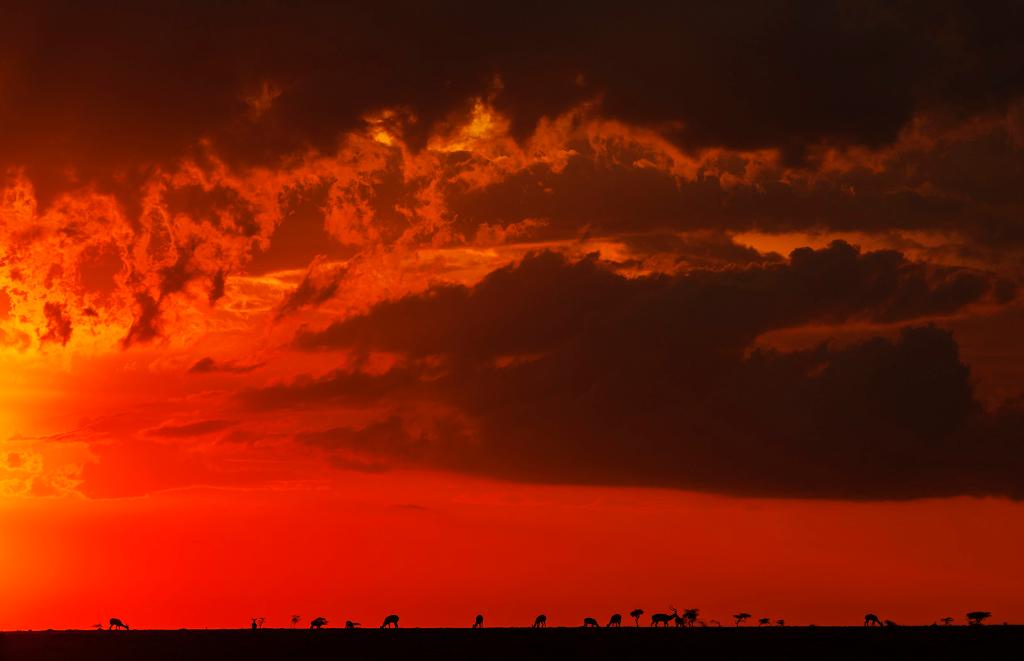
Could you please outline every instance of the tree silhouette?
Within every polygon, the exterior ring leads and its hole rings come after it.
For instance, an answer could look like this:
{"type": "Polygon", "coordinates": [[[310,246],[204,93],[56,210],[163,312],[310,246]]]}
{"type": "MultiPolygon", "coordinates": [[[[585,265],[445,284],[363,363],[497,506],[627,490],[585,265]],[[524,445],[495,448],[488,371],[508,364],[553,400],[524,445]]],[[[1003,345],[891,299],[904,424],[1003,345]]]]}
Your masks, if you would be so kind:
{"type": "Polygon", "coordinates": [[[699,609],[692,608],[690,609],[685,609],[683,614],[683,618],[687,626],[693,627],[695,624],[699,616],[699,609]]]}
{"type": "Polygon", "coordinates": [[[741,626],[742,622],[750,618],[752,614],[742,612],[734,615],[735,621],[735,626],[741,626]]]}
{"type": "Polygon", "coordinates": [[[955,618],[947,616],[942,618],[941,617],[940,621],[943,625],[948,626],[952,624],[955,618]]]}
{"type": "Polygon", "coordinates": [[[969,625],[978,626],[982,625],[983,621],[991,617],[991,612],[985,611],[973,611],[966,614],[969,625]]]}
{"type": "Polygon", "coordinates": [[[783,619],[777,619],[776,621],[776,625],[780,627],[784,627],[785,625],[785,620],[783,619]]]}
{"type": "Polygon", "coordinates": [[[295,628],[300,621],[301,620],[301,616],[297,614],[293,614],[290,619],[292,628],[295,628]]]}
{"type": "Polygon", "coordinates": [[[635,626],[639,627],[639,619],[644,613],[643,609],[637,608],[628,613],[630,616],[634,618],[635,626]]]}
{"type": "Polygon", "coordinates": [[[769,625],[771,621],[769,617],[763,617],[758,620],[758,626],[764,626],[769,625]]]}

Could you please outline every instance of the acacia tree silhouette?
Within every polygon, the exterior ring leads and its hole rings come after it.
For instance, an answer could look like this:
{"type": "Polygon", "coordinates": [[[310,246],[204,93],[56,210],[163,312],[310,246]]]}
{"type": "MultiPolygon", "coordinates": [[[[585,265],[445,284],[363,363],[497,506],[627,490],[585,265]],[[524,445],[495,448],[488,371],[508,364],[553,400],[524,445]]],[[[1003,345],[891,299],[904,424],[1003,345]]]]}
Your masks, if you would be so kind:
{"type": "Polygon", "coordinates": [[[991,612],[985,611],[974,611],[966,613],[966,616],[968,620],[968,624],[974,626],[981,626],[984,620],[991,617],[991,612]]]}
{"type": "Polygon", "coordinates": [[[639,627],[639,617],[643,615],[644,611],[641,608],[637,608],[633,610],[628,614],[634,619],[636,627],[639,627]]]}
{"type": "Polygon", "coordinates": [[[940,621],[943,625],[948,626],[952,624],[955,618],[947,616],[942,618],[941,617],[940,621]]]}
{"type": "Polygon", "coordinates": [[[685,621],[686,625],[692,627],[694,626],[699,616],[699,609],[692,608],[690,609],[685,609],[682,617],[685,621]]]}
{"type": "Polygon", "coordinates": [[[735,620],[735,626],[740,626],[742,622],[750,618],[752,614],[746,613],[741,612],[733,616],[735,620]]]}
{"type": "Polygon", "coordinates": [[[758,625],[759,627],[769,625],[771,621],[769,617],[763,617],[758,620],[758,625]]]}
{"type": "Polygon", "coordinates": [[[301,616],[297,614],[293,614],[290,619],[292,629],[293,628],[295,628],[300,621],[301,620],[301,616]]]}

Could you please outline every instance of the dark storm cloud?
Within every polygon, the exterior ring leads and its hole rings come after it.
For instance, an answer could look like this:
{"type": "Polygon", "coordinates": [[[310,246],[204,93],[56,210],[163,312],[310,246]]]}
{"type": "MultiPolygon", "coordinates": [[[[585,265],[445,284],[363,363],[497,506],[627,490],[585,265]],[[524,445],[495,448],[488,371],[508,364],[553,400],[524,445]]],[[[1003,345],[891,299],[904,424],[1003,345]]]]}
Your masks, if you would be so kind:
{"type": "Polygon", "coordinates": [[[406,365],[379,376],[344,371],[249,392],[248,404],[296,407],[350,403],[356,391],[375,403],[432,400],[446,410],[454,406],[470,423],[449,421],[449,432],[420,440],[416,454],[408,453],[409,436],[393,423],[385,435],[331,429],[303,439],[350,453],[365,449],[382,465],[388,448],[397,443],[402,451],[391,464],[416,463],[527,481],[662,486],[758,495],[855,498],[900,498],[960,494],[1023,495],[1019,475],[1024,462],[1016,411],[987,414],[973,396],[969,372],[950,333],[931,326],[904,329],[897,340],[878,338],[856,345],[786,353],[750,349],[756,337],[767,330],[814,322],[841,322],[856,318],[896,321],[952,312],[993,294],[994,278],[982,273],[924,266],[887,251],[863,253],[839,241],[825,250],[795,250],[787,263],[738,270],[694,272],[684,276],[626,279],[607,270],[594,257],[572,265],[553,254],[536,255],[491,274],[475,287],[437,287],[422,295],[377,305],[369,314],[335,324],[322,332],[301,332],[297,347],[388,351],[406,355],[406,365]]]}
{"type": "Polygon", "coordinates": [[[357,124],[365,113],[383,107],[406,106],[420,118],[407,136],[417,144],[435,123],[502,80],[494,103],[511,117],[516,134],[528,134],[540,116],[556,114],[581,100],[600,96],[607,115],[658,129],[685,146],[777,147],[797,159],[808,145],[824,140],[875,145],[891,140],[914,113],[927,108],[966,114],[1002,106],[1023,88],[1020,3],[847,3],[843,2],[693,3],[524,3],[468,6],[463,3],[392,3],[385,9],[363,3],[249,3],[107,2],[27,4],[7,10],[0,34],[0,126],[5,126],[3,164],[27,166],[43,197],[62,187],[98,178],[111,190],[131,190],[149,166],[174,161],[204,137],[233,163],[269,163],[304,146],[331,148],[339,132],[357,124]]]}
{"type": "Polygon", "coordinates": [[[188,372],[192,374],[228,373],[241,374],[251,372],[262,367],[263,363],[241,364],[229,361],[218,361],[208,355],[198,361],[189,368],[188,372]]]}
{"type": "Polygon", "coordinates": [[[67,315],[67,311],[66,306],[55,302],[47,302],[44,306],[44,312],[47,322],[46,331],[40,338],[42,342],[54,342],[62,345],[66,345],[71,336],[73,328],[71,321],[67,315]]]}
{"type": "Polygon", "coordinates": [[[155,428],[148,431],[148,435],[167,438],[186,438],[205,435],[224,430],[236,423],[226,420],[214,420],[206,420],[179,425],[167,424],[155,428]]]}

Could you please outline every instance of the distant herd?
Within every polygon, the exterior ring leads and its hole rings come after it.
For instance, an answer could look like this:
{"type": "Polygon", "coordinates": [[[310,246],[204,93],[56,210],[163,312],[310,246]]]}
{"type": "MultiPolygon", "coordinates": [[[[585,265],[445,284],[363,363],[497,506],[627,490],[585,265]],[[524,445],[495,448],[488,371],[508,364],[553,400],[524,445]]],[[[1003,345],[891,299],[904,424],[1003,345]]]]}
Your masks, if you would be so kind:
{"type": "MultiPolygon", "coordinates": [[[[699,618],[699,609],[685,609],[681,615],[675,607],[670,607],[670,613],[655,613],[650,616],[650,627],[667,627],[671,624],[677,627],[721,627],[720,621],[714,619],[706,621],[699,618]]],[[[893,627],[900,626],[891,620],[883,620],[873,613],[864,615],[863,626],[893,627]]],[[[966,613],[967,625],[980,626],[987,619],[991,617],[991,611],[973,611],[966,613]]],[[[785,627],[785,620],[762,617],[757,620],[758,627],[769,626],[785,627]]],[[[388,614],[379,628],[399,628],[399,616],[395,614],[388,614]]],[[[129,630],[129,626],[119,618],[111,617],[109,621],[109,630],[129,630]]],[[[308,628],[318,630],[324,628],[330,622],[323,616],[311,619],[308,628]]],[[[604,628],[621,627],[623,616],[619,613],[614,613],[609,619],[604,628]]],[[[742,612],[733,615],[735,626],[738,627],[753,616],[748,613],[742,612]]],[[[541,614],[534,619],[532,628],[547,628],[547,615],[541,614]]],[[[644,611],[638,608],[631,611],[629,615],[634,621],[634,626],[639,627],[644,611]]],[[[592,617],[584,617],[582,628],[600,628],[598,620],[592,617]]],[[[250,624],[253,630],[262,629],[265,621],[264,617],[253,617],[250,624]]],[[[484,628],[484,615],[477,614],[472,625],[472,629],[484,628]]],[[[951,617],[944,617],[930,626],[951,625],[956,621],[951,617]]],[[[351,629],[361,627],[360,623],[346,620],[344,628],[351,629]]],[[[294,614],[291,619],[293,629],[302,618],[294,614]]],[[[102,624],[96,624],[94,628],[103,630],[102,624]]]]}

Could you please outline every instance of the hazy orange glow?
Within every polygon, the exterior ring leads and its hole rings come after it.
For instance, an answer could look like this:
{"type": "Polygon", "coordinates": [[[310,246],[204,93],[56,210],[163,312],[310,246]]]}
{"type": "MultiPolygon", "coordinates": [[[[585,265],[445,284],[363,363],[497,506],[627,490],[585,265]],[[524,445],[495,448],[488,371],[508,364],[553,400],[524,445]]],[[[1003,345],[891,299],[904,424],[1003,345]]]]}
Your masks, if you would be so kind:
{"type": "MultiPolygon", "coordinates": [[[[757,440],[743,434],[774,411],[720,415],[734,364],[760,369],[737,381],[774,408],[761,378],[810,378],[860,362],[840,352],[880,337],[900,351],[901,328],[931,324],[952,330],[981,429],[1013,429],[1024,371],[1019,295],[1023,254],[999,222],[1022,208],[1002,186],[1020,172],[1022,102],[957,118],[921,109],[886,143],[821,138],[794,158],[785,144],[683,144],[674,138],[684,124],[623,118],[581,75],[573,101],[520,134],[500,75],[436,117],[394,101],[371,106],[326,149],[312,139],[279,157],[241,162],[213,127],[191,138],[182,154],[122,172],[95,153],[48,183],[36,164],[11,164],[0,181],[0,629],[87,627],[119,612],[136,627],[235,627],[258,615],[281,627],[292,613],[373,624],[392,610],[411,626],[463,626],[482,610],[492,625],[524,625],[543,610],[554,624],[574,624],[587,614],[699,606],[705,617],[726,621],[736,608],[797,623],[856,624],[867,610],[920,624],[982,606],[1000,620],[1024,620],[1024,508],[1021,487],[985,461],[961,481],[874,468],[823,494],[813,476],[786,491],[782,469],[834,467],[827,452],[798,457],[802,431],[762,425],[757,440]],[[658,402],[630,422],[603,406],[647,367],[675,386],[641,348],[678,338],[697,347],[671,364],[688,378],[701,380],[665,397],[690,407],[672,460],[683,473],[623,460],[661,449],[658,402]],[[517,401],[478,401],[492,394],[536,391],[549,383],[567,418],[507,431],[517,401]],[[623,444],[597,447],[593,465],[554,442],[588,408],[623,444]],[[779,463],[754,468],[748,487],[722,477],[727,460],[774,443],[779,463]],[[840,287],[861,277],[846,303],[812,291],[815,281],[836,275],[840,287]],[[682,310],[681,331],[642,332],[665,307],[682,310]],[[520,450],[553,457],[551,466],[497,465],[520,450]],[[530,306],[561,283],[579,287],[551,309],[530,306]],[[616,304],[621,307],[562,319],[581,305],[616,304]],[[536,382],[506,377],[529,365],[541,370],[536,382]],[[715,453],[714,438],[740,438],[728,452],[715,453]],[[91,157],[109,178],[87,176],[91,157]],[[608,331],[606,318],[629,320],[608,331]],[[977,161],[977,176],[959,163],[977,161]]],[[[275,131],[294,88],[272,76],[248,84],[226,131],[275,131]]],[[[872,437],[837,460],[861,467],[876,451],[872,437]]],[[[900,430],[914,403],[879,415],[900,430]]]]}

